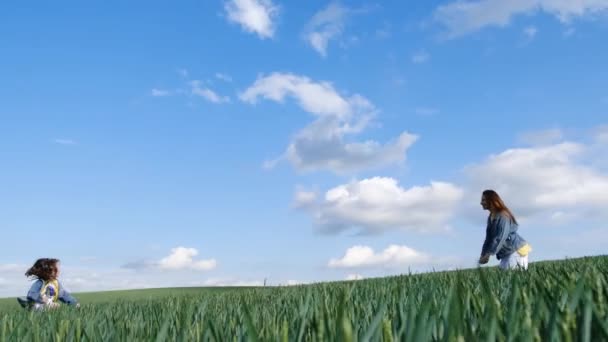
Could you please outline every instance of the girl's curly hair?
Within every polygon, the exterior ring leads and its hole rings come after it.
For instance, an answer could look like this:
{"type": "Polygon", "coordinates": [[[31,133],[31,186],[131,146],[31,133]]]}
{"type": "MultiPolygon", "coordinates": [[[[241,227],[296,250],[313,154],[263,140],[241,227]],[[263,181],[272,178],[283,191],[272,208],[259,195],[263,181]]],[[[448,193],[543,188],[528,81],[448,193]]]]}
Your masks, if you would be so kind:
{"type": "Polygon", "coordinates": [[[53,280],[57,274],[58,270],[58,266],[59,260],[52,258],[41,258],[36,261],[33,266],[28,269],[25,274],[26,277],[35,277],[44,281],[53,280]]]}

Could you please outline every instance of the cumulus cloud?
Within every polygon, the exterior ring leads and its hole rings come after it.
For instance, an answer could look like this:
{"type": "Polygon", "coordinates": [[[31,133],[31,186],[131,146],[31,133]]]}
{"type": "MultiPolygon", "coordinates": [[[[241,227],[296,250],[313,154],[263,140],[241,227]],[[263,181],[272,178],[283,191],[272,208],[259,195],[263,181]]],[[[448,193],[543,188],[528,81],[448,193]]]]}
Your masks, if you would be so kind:
{"type": "Polygon", "coordinates": [[[433,262],[433,258],[429,255],[415,250],[407,246],[394,244],[389,246],[381,252],[376,253],[371,247],[359,245],[349,248],[341,258],[337,258],[331,259],[328,263],[328,267],[333,268],[363,268],[370,267],[401,268],[416,265],[428,264],[433,262]]]}
{"type": "Polygon", "coordinates": [[[256,287],[264,285],[263,281],[257,280],[242,280],[231,278],[213,278],[207,280],[202,283],[203,286],[224,287],[233,287],[231,286],[240,287],[256,287]]]}
{"type": "Polygon", "coordinates": [[[538,147],[515,148],[493,155],[478,163],[469,165],[464,168],[469,180],[467,198],[469,203],[478,203],[481,192],[485,187],[495,189],[505,200],[510,207],[524,219],[538,216],[560,220],[566,217],[571,217],[576,212],[578,216],[603,213],[608,205],[608,175],[593,167],[592,159],[600,157],[589,153],[589,145],[567,141],[538,147]]]}
{"type": "Polygon", "coordinates": [[[313,191],[300,190],[298,191],[297,191],[294,197],[294,206],[297,208],[307,208],[313,205],[316,201],[317,197],[317,193],[313,191]]]}
{"type": "Polygon", "coordinates": [[[197,80],[190,82],[191,86],[191,91],[193,95],[199,96],[213,103],[219,104],[231,102],[228,96],[221,96],[212,90],[207,87],[202,86],[201,82],[197,80]]]}
{"type": "Polygon", "coordinates": [[[159,261],[158,266],[161,269],[172,270],[189,269],[205,271],[213,269],[216,267],[217,263],[215,259],[203,260],[193,260],[198,255],[198,251],[194,248],[178,247],[171,250],[171,254],[159,261]]]}
{"type": "Polygon", "coordinates": [[[287,286],[293,286],[305,284],[306,283],[301,281],[290,279],[292,280],[287,280],[286,283],[287,286]]]}
{"type": "Polygon", "coordinates": [[[350,115],[356,110],[369,110],[371,105],[361,98],[355,97],[351,99],[344,98],[336,91],[331,83],[327,82],[315,82],[307,77],[297,75],[289,73],[280,73],[276,72],[266,76],[262,76],[257,79],[253,85],[240,95],[241,100],[253,104],[257,103],[259,98],[262,98],[282,103],[287,96],[292,96],[304,110],[320,117],[332,117],[345,118],[350,115]]]}
{"type": "Polygon", "coordinates": [[[157,261],[149,261],[145,260],[127,263],[121,267],[127,269],[142,270],[147,269],[170,270],[186,270],[207,271],[215,269],[217,265],[217,261],[215,259],[195,260],[195,258],[199,253],[197,249],[193,248],[181,247],[172,248],[169,255],[157,261]]]}
{"type": "Polygon", "coordinates": [[[512,18],[518,15],[531,14],[542,12],[549,14],[557,18],[561,23],[569,23],[573,18],[591,15],[606,11],[608,7],[608,0],[514,0],[510,1],[496,0],[486,0],[468,1],[459,0],[440,6],[435,10],[434,18],[446,28],[449,37],[455,37],[474,32],[489,26],[500,27],[505,27],[511,22],[512,18]]]}
{"type": "Polygon", "coordinates": [[[558,242],[562,248],[568,249],[574,247],[578,247],[587,250],[590,248],[600,248],[605,247],[608,243],[608,227],[603,228],[598,228],[581,231],[577,231],[576,233],[566,236],[560,236],[553,239],[558,242]]]}
{"type": "Polygon", "coordinates": [[[337,38],[342,35],[344,29],[346,17],[349,13],[349,9],[335,2],[332,2],[325,8],[315,14],[307,25],[305,32],[305,38],[309,45],[319,53],[323,57],[327,56],[327,47],[330,41],[337,38]]]}
{"type": "Polygon", "coordinates": [[[275,35],[276,26],[275,22],[279,13],[279,8],[270,0],[231,0],[225,2],[224,9],[227,15],[227,19],[231,22],[239,24],[245,31],[256,34],[262,39],[271,38],[275,35]]]}
{"type": "Polygon", "coordinates": [[[27,267],[23,265],[15,264],[0,264],[0,273],[5,272],[19,272],[23,271],[25,273],[27,267]]]}
{"type": "MultiPolygon", "coordinates": [[[[152,97],[164,97],[178,95],[194,96],[202,98],[207,101],[216,104],[230,103],[230,97],[221,95],[210,88],[211,81],[191,80],[189,78],[189,72],[185,69],[178,69],[178,72],[184,82],[183,87],[170,90],[165,89],[153,88],[150,93],[152,97]]],[[[231,82],[230,76],[220,73],[216,73],[214,77],[225,82],[231,82]]]]}
{"type": "Polygon", "coordinates": [[[27,285],[27,280],[24,274],[28,268],[28,266],[24,265],[9,263],[4,264],[0,264],[0,297],[1,297],[10,293],[17,293],[15,292],[18,288],[22,292],[27,290],[27,287],[24,291],[24,289],[27,285]]]}
{"type": "Polygon", "coordinates": [[[348,281],[355,280],[361,280],[365,278],[362,275],[358,274],[349,274],[348,276],[347,274],[346,280],[350,280],[348,281]]]}
{"type": "Polygon", "coordinates": [[[437,232],[449,230],[447,224],[463,195],[463,190],[453,184],[441,182],[432,182],[427,186],[415,186],[408,189],[402,188],[394,178],[375,177],[337,186],[327,191],[323,198],[319,199],[313,192],[299,191],[295,194],[296,207],[309,213],[320,231],[324,233],[337,233],[354,228],[365,234],[374,234],[392,230],[423,232],[437,232]]]}
{"type": "Polygon", "coordinates": [[[608,144],[608,125],[601,125],[594,130],[594,138],[597,143],[606,144],[608,144]]]}
{"type": "Polygon", "coordinates": [[[369,169],[405,161],[405,152],[417,139],[416,135],[405,132],[395,139],[384,144],[371,140],[360,142],[346,143],[343,139],[342,128],[336,123],[330,123],[318,120],[317,125],[312,125],[297,134],[294,140],[287,148],[286,157],[297,169],[305,171],[313,171],[327,169],[339,174],[343,174],[360,170],[369,169]],[[322,133],[327,130],[332,131],[327,134],[322,133]]]}
{"type": "Polygon", "coordinates": [[[254,105],[261,98],[281,103],[288,97],[292,97],[303,110],[312,114],[317,118],[296,134],[281,157],[265,163],[265,167],[270,168],[274,166],[282,159],[287,159],[293,166],[302,171],[328,170],[339,174],[378,167],[405,161],[405,152],[419,137],[406,131],[395,139],[383,144],[373,140],[358,142],[347,142],[345,137],[362,132],[378,112],[375,106],[362,96],[357,94],[346,96],[339,94],[329,82],[316,82],[306,77],[287,73],[273,73],[267,76],[261,76],[238,97],[243,101],[254,105]]]}

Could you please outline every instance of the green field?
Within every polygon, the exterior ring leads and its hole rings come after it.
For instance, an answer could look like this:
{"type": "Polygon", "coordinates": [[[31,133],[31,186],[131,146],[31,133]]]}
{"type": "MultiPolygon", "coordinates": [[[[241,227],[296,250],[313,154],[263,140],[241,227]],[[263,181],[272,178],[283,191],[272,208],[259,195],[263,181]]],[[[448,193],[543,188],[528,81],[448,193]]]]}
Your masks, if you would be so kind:
{"type": "Polygon", "coordinates": [[[506,273],[492,268],[398,276],[347,282],[337,282],[285,287],[247,288],[181,288],[77,294],[83,305],[79,310],[63,308],[54,312],[30,313],[19,308],[13,299],[0,299],[0,341],[208,341],[300,341],[427,341],[608,341],[608,257],[602,256],[561,261],[532,263],[528,272],[511,271],[506,273]]]}

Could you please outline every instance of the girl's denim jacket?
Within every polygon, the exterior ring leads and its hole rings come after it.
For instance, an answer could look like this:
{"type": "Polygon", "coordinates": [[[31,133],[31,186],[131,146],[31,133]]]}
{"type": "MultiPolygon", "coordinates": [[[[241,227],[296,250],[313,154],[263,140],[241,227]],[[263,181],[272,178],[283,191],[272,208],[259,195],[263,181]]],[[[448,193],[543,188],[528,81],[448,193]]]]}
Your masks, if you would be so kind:
{"type": "Polygon", "coordinates": [[[526,244],[526,240],[517,233],[518,227],[517,223],[511,221],[508,215],[501,213],[499,214],[495,214],[493,219],[490,214],[487,221],[486,236],[482,249],[481,255],[492,254],[490,255],[496,254],[497,259],[501,259],[510,255],[526,244]]]}
{"type": "MultiPolygon", "coordinates": [[[[38,279],[32,285],[27,295],[27,299],[32,302],[40,304],[44,304],[41,292],[42,288],[44,284],[44,280],[38,279]]],[[[57,299],[64,303],[70,305],[74,305],[78,303],[78,302],[68,291],[64,289],[63,285],[58,281],[59,293],[57,299]]]]}

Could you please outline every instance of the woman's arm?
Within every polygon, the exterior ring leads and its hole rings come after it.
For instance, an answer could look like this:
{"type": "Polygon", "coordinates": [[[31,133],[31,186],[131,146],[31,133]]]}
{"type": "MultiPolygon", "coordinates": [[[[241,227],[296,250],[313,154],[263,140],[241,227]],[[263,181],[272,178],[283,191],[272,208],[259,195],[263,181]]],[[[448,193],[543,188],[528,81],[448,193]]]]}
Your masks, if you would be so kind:
{"type": "Polygon", "coordinates": [[[40,290],[41,292],[43,281],[39,279],[33,283],[28,292],[27,297],[28,300],[41,304],[45,304],[41,296],[40,290]]]}
{"type": "Polygon", "coordinates": [[[493,227],[489,226],[489,223],[488,226],[486,230],[486,233],[484,242],[482,246],[481,256],[483,256],[487,254],[491,244],[491,242],[494,238],[493,227]]]}
{"type": "Polygon", "coordinates": [[[58,299],[64,303],[68,304],[69,305],[78,305],[78,301],[71,295],[69,291],[65,290],[63,285],[59,282],[59,294],[58,299]]]}
{"type": "Polygon", "coordinates": [[[497,219],[495,224],[490,227],[490,233],[486,240],[487,244],[484,243],[484,248],[482,251],[482,255],[493,255],[497,253],[500,249],[504,243],[508,235],[510,230],[508,226],[508,222],[509,218],[504,215],[499,215],[497,219]]]}
{"type": "Polygon", "coordinates": [[[482,249],[479,261],[478,260],[479,264],[484,264],[488,263],[491,254],[487,252],[489,248],[494,235],[494,230],[492,225],[491,227],[491,216],[488,216],[486,230],[485,238],[484,242],[482,246],[482,249]]]}

